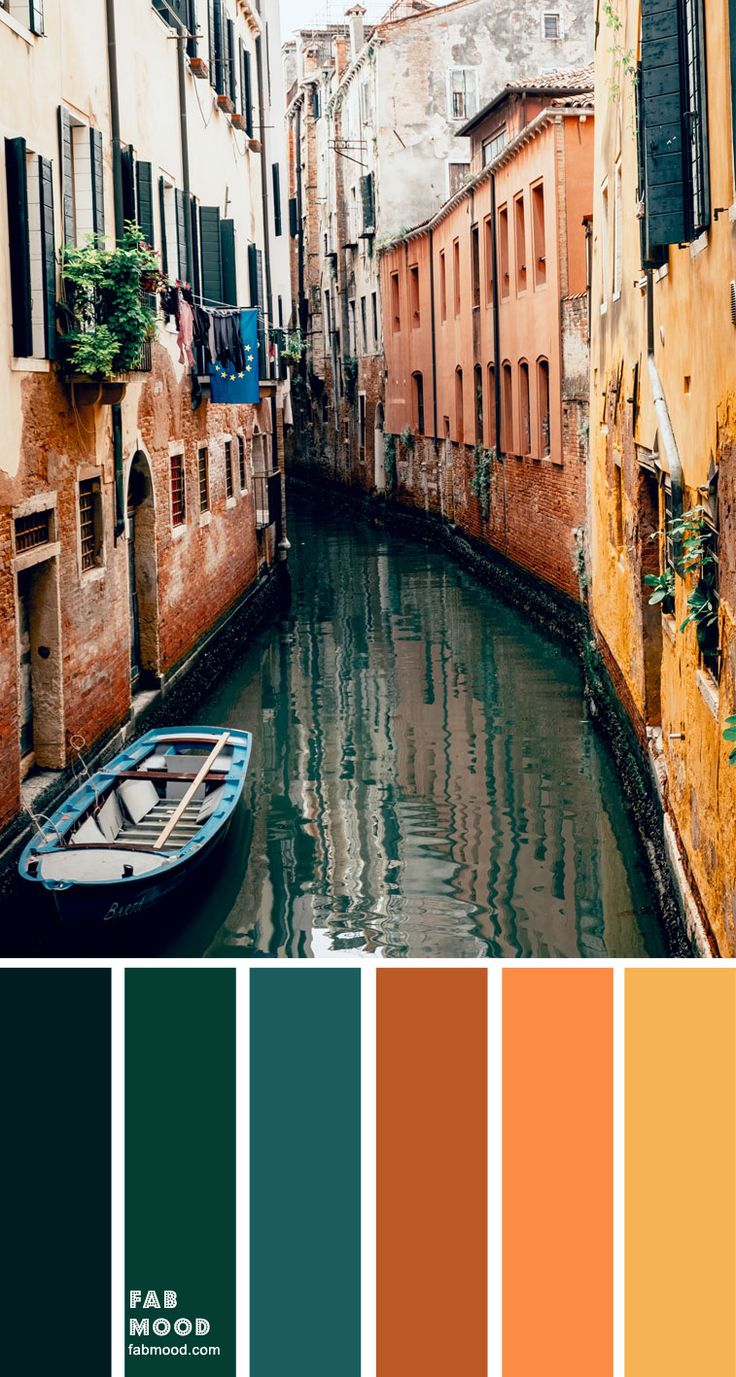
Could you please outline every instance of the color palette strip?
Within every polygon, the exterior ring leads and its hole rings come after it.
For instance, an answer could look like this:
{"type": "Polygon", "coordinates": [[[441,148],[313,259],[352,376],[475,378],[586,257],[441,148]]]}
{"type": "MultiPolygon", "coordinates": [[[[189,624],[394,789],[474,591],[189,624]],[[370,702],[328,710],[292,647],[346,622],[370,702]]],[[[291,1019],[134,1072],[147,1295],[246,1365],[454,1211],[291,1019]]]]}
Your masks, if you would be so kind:
{"type": "Polygon", "coordinates": [[[358,1377],[360,1370],[360,1186],[361,1162],[360,1077],[360,973],[356,970],[288,970],[253,970],[250,985],[250,1220],[251,1242],[250,1329],[251,1377],[292,1377],[296,1373],[324,1377],[358,1377]]]}
{"type": "Polygon", "coordinates": [[[129,969],[126,974],[125,1025],[125,1268],[128,1305],[126,1372],[141,1371],[140,1358],[146,1358],[145,1370],[170,1369],[172,1357],[197,1356],[197,1373],[234,1377],[236,1369],[235,1214],[235,1108],[236,1104],[235,1019],[235,972],[227,969],[157,969],[129,969]]]}

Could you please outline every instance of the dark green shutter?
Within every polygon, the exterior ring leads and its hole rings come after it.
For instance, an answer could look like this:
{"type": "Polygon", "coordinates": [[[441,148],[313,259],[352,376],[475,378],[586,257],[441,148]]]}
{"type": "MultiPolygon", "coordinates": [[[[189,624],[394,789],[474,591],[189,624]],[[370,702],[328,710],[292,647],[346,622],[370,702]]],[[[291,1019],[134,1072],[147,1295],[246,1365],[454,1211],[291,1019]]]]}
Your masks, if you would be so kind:
{"type": "Polygon", "coordinates": [[[196,0],[188,0],[186,23],[190,36],[187,42],[187,52],[189,56],[193,58],[198,55],[198,44],[196,36],[197,30],[197,11],[196,0]]]}
{"type": "Polygon", "coordinates": [[[289,198],[289,220],[290,234],[292,238],[297,237],[298,231],[298,213],[297,198],[289,198]]]}
{"type": "Polygon", "coordinates": [[[43,36],[45,32],[44,23],[44,5],[43,0],[29,0],[30,16],[30,29],[34,34],[43,36]]]}
{"type": "Polygon", "coordinates": [[[220,94],[226,94],[225,73],[225,41],[224,18],[222,0],[214,0],[214,83],[216,91],[220,94]]]}
{"type": "Polygon", "coordinates": [[[69,112],[61,105],[58,112],[62,194],[63,231],[65,243],[73,245],[75,241],[75,222],[72,145],[71,126],[69,112]]]}
{"type": "Polygon", "coordinates": [[[372,172],[360,178],[363,219],[363,234],[373,234],[375,230],[374,176],[372,172]]]}
{"type": "Polygon", "coordinates": [[[281,199],[280,168],[278,163],[274,163],[272,167],[273,195],[274,201],[274,232],[276,236],[281,236],[282,232],[282,208],[281,199]]]}
{"type": "Polygon", "coordinates": [[[640,145],[643,164],[640,177],[646,217],[645,238],[646,261],[651,261],[654,249],[666,245],[683,243],[688,237],[686,189],[688,183],[684,131],[687,99],[682,80],[683,56],[681,47],[680,0],[642,0],[641,85],[640,114],[641,124],[640,145]]]}
{"type": "Polygon", "coordinates": [[[254,244],[248,244],[248,256],[250,295],[251,306],[258,309],[259,378],[263,378],[268,376],[265,330],[263,262],[262,251],[254,244]]]}
{"type": "Polygon", "coordinates": [[[199,214],[202,267],[202,293],[204,304],[219,307],[223,302],[222,259],[219,210],[215,207],[201,206],[199,214]]]}
{"type": "Polygon", "coordinates": [[[161,16],[166,22],[169,22],[168,7],[168,0],[153,0],[153,7],[161,16]]]}
{"type": "Polygon", "coordinates": [[[253,119],[252,67],[252,57],[249,51],[245,49],[243,68],[243,112],[245,119],[246,131],[249,137],[253,137],[254,130],[253,119]]]}
{"type": "Polygon", "coordinates": [[[215,37],[216,33],[215,22],[215,0],[207,0],[208,10],[209,65],[210,73],[210,82],[214,87],[216,79],[216,46],[215,37]]]}
{"type": "Polygon", "coordinates": [[[28,215],[26,153],[26,142],[23,138],[5,139],[7,199],[8,210],[13,350],[15,357],[26,357],[32,355],[33,349],[30,254],[28,215]]]}
{"type": "Polygon", "coordinates": [[[228,18],[226,22],[227,26],[227,89],[233,104],[237,105],[236,57],[235,34],[235,26],[234,21],[228,18]]]}
{"type": "Polygon", "coordinates": [[[195,294],[199,296],[201,292],[201,279],[198,222],[198,204],[196,198],[190,195],[190,218],[192,253],[192,278],[191,285],[195,294]]]}
{"type": "Polygon", "coordinates": [[[153,248],[154,242],[154,223],[153,200],[152,167],[149,162],[136,162],[137,201],[137,221],[148,244],[153,248]]]}
{"type": "Polygon", "coordinates": [[[185,210],[184,193],[177,188],[175,192],[176,221],[177,225],[178,276],[182,281],[187,278],[186,253],[185,210]]]}
{"type": "Polygon", "coordinates": [[[168,247],[167,243],[166,222],[165,182],[163,177],[159,177],[159,205],[161,232],[161,260],[162,270],[165,275],[169,273],[168,247]]]}
{"type": "Polygon", "coordinates": [[[123,215],[125,221],[136,222],[135,169],[134,151],[131,145],[121,147],[121,168],[123,203],[123,215]]]}
{"type": "Polygon", "coordinates": [[[39,157],[40,212],[41,218],[42,263],[44,311],[45,352],[48,359],[56,359],[56,265],[53,184],[53,166],[50,160],[39,157]]]}
{"type": "Polygon", "coordinates": [[[221,252],[222,266],[223,294],[222,300],[225,304],[231,306],[238,306],[235,245],[234,220],[228,219],[220,221],[221,252]]]}
{"type": "Polygon", "coordinates": [[[98,129],[90,128],[90,147],[92,190],[93,233],[103,240],[105,231],[103,142],[101,133],[98,129]]]}

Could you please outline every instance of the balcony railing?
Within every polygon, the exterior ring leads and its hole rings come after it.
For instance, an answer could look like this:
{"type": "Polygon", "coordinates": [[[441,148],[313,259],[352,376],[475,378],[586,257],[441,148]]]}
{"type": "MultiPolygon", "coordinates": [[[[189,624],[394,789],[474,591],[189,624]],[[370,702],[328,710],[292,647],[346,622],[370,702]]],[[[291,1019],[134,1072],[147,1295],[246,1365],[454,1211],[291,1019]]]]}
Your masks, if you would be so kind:
{"type": "MultiPolygon", "coordinates": [[[[113,324],[116,319],[116,302],[109,292],[97,292],[91,300],[86,292],[83,308],[78,308],[72,284],[66,284],[66,300],[58,302],[58,312],[63,332],[79,331],[90,335],[102,325],[113,324]]],[[[128,358],[123,366],[115,367],[115,376],[124,373],[149,373],[152,369],[152,337],[144,340],[133,358],[128,358]]],[[[142,292],[141,303],[155,311],[155,297],[142,292]]],[[[73,364],[69,359],[69,371],[75,372],[73,364]]]]}

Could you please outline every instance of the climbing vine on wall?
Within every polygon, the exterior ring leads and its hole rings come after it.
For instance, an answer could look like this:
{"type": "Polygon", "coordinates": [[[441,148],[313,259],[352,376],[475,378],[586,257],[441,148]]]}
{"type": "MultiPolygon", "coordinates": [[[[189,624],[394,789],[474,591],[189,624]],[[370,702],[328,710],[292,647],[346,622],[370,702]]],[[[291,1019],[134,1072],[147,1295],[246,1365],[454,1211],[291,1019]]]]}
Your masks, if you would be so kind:
{"type": "Polygon", "coordinates": [[[482,518],[486,523],[490,516],[491,484],[492,463],[496,456],[496,449],[486,449],[478,444],[473,450],[474,470],[471,480],[471,492],[477,497],[482,518]]]}
{"type": "Polygon", "coordinates": [[[395,489],[397,475],[396,460],[396,442],[397,438],[394,434],[386,433],[385,438],[384,449],[385,469],[386,487],[391,490],[395,489]]]}

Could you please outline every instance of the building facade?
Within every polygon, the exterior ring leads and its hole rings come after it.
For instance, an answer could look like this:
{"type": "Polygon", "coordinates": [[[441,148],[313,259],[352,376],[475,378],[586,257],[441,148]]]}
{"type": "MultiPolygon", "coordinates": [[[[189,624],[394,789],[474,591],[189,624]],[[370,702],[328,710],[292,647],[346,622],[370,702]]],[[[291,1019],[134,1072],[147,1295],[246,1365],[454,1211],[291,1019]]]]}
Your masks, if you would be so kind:
{"type": "Polygon", "coordinates": [[[380,256],[386,363],[385,432],[376,449],[375,487],[402,501],[437,513],[572,598],[578,598],[586,495],[588,343],[587,247],[592,209],[593,123],[592,73],[590,69],[514,84],[464,127],[471,141],[471,179],[430,220],[387,245],[380,256]]]}
{"type": "Polygon", "coordinates": [[[0,6],[0,59],[4,73],[0,102],[0,413],[4,419],[0,456],[0,828],[6,825],[80,755],[87,759],[180,670],[208,633],[270,572],[284,531],[281,468],[286,383],[279,377],[279,320],[288,310],[289,278],[282,134],[276,112],[283,103],[282,72],[269,61],[280,49],[278,3],[188,0],[94,0],[80,7],[8,1],[0,6]],[[158,311],[155,332],[132,367],[116,377],[71,373],[59,341],[70,306],[59,259],[92,241],[100,251],[116,250],[128,221],[137,221],[169,283],[190,284],[194,301],[211,309],[258,308],[260,402],[215,404],[199,350],[193,367],[173,321],[150,294],[145,299],[158,311]]]}
{"type": "Polygon", "coordinates": [[[459,0],[446,6],[415,0],[393,5],[378,24],[367,28],[361,5],[347,10],[344,25],[300,32],[286,50],[292,234],[298,238],[294,258],[295,321],[299,324],[304,352],[295,408],[295,459],[369,491],[375,486],[377,444],[380,477],[382,435],[385,426],[384,347],[386,324],[381,313],[380,247],[438,211],[472,176],[470,138],[463,130],[499,89],[524,74],[585,65],[593,55],[593,17],[585,0],[570,0],[548,11],[528,7],[513,11],[496,0],[459,0]]]}
{"type": "Polygon", "coordinates": [[[734,137],[736,33],[732,7],[723,0],[641,0],[641,4],[620,2],[614,13],[618,23],[600,24],[595,70],[597,102],[591,356],[590,605],[598,646],[657,776],[670,855],[687,900],[691,929],[703,947],[734,956],[736,775],[723,734],[736,702],[734,483],[734,335],[736,288],[734,137]]]}

